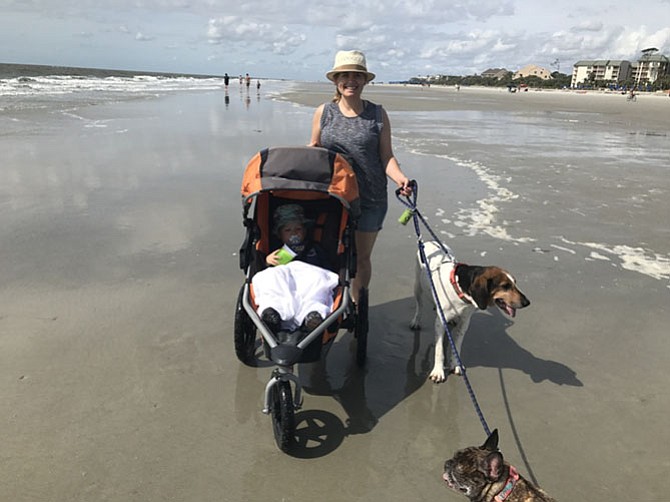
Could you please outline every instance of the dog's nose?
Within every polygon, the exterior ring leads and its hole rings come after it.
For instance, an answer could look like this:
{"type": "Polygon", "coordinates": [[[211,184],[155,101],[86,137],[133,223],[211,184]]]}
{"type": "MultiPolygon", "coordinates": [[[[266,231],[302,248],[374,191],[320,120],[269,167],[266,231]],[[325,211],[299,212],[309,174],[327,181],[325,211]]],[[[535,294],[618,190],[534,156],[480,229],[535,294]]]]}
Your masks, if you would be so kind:
{"type": "Polygon", "coordinates": [[[532,303],[528,299],[527,297],[523,296],[522,299],[522,307],[526,307],[532,303]]]}

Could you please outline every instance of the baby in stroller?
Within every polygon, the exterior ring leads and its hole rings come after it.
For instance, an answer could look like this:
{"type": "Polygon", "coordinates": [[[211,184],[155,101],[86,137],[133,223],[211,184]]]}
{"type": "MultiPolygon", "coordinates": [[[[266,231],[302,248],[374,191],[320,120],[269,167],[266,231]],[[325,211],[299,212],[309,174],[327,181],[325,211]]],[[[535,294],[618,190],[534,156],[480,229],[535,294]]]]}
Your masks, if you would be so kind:
{"type": "Polygon", "coordinates": [[[262,320],[272,332],[277,333],[283,330],[292,332],[300,328],[307,332],[316,329],[330,313],[333,305],[333,291],[338,286],[339,276],[328,269],[329,259],[324,249],[308,237],[310,221],[305,218],[303,207],[297,204],[284,204],[275,209],[273,230],[284,246],[267,255],[266,263],[269,267],[253,275],[252,282],[256,302],[262,320]]]}

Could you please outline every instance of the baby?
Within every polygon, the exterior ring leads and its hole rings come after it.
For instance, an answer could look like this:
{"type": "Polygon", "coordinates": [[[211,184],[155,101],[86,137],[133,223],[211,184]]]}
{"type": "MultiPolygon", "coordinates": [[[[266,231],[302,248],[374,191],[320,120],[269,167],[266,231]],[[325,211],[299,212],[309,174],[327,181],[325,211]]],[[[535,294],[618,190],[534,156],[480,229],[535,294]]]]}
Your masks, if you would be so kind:
{"type": "Polygon", "coordinates": [[[266,262],[270,267],[254,275],[252,279],[256,303],[262,319],[271,331],[276,332],[283,328],[292,331],[301,326],[309,332],[317,327],[331,311],[333,302],[333,291],[339,281],[338,275],[327,269],[328,259],[325,252],[321,247],[307,239],[307,223],[302,206],[295,204],[286,204],[277,208],[274,215],[274,231],[284,246],[267,255],[266,262]],[[291,260],[285,263],[286,258],[291,260]]]}

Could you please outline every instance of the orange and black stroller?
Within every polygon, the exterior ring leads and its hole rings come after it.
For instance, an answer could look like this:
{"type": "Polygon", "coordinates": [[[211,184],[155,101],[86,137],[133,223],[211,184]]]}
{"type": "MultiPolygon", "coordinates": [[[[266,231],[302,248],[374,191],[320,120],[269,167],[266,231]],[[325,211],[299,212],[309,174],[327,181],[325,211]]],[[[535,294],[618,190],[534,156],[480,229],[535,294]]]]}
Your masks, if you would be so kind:
{"type": "Polygon", "coordinates": [[[235,313],[234,336],[236,354],[241,363],[256,365],[258,357],[264,356],[276,365],[270,380],[266,386],[263,413],[271,415],[275,440],[282,451],[289,452],[296,444],[295,413],[302,405],[302,388],[293,370],[294,364],[317,361],[326,347],[332,343],[340,329],[352,330],[357,341],[356,354],[357,363],[362,366],[366,358],[368,319],[367,290],[360,290],[357,305],[353,302],[351,294],[351,281],[356,271],[356,261],[354,231],[359,211],[358,185],[351,167],[341,155],[322,148],[312,147],[272,147],[260,151],[249,162],[245,171],[241,190],[243,203],[243,221],[247,233],[240,251],[240,266],[245,274],[245,280],[239,293],[235,313]],[[306,217],[312,221],[311,237],[325,252],[330,263],[330,270],[339,275],[338,285],[335,289],[332,310],[315,329],[307,332],[303,329],[273,332],[257,312],[252,283],[252,276],[266,267],[265,257],[280,246],[279,238],[272,230],[272,217],[277,207],[285,204],[299,204],[303,209],[306,217]],[[261,344],[257,344],[257,334],[260,335],[261,344]]]}

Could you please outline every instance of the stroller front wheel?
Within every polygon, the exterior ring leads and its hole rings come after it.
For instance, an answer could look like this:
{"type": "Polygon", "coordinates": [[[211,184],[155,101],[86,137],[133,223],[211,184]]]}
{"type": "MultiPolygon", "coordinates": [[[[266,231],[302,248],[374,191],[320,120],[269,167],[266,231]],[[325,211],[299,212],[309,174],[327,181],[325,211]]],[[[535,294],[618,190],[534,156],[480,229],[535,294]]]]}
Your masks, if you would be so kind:
{"type": "Polygon", "coordinates": [[[286,453],[290,452],[294,447],[296,443],[295,432],[295,411],[290,383],[287,381],[278,380],[271,388],[271,413],[274,435],[276,443],[280,450],[286,453]]]}

